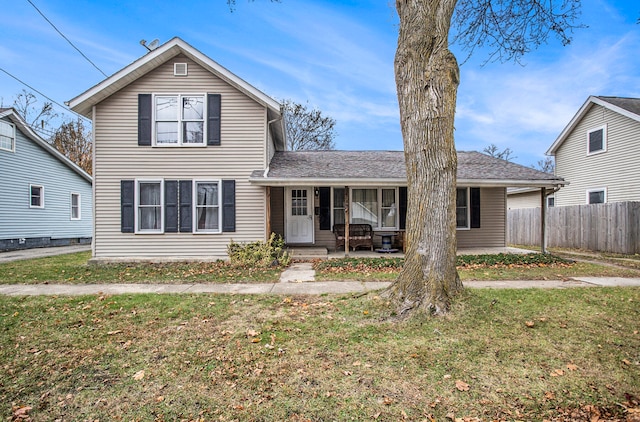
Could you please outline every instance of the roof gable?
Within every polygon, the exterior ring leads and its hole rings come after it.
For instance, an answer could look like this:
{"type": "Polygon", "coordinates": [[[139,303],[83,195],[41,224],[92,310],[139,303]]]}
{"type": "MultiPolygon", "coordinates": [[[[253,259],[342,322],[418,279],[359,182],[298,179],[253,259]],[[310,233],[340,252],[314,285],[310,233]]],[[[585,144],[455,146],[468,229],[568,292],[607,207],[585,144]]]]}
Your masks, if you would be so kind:
{"type": "Polygon", "coordinates": [[[636,98],[613,97],[601,96],[590,96],[574,116],[567,126],[563,130],[558,137],[547,151],[546,155],[554,155],[558,149],[564,142],[575,128],[594,105],[599,105],[612,111],[634,120],[640,122],[640,99],[636,98]]]}
{"type": "Polygon", "coordinates": [[[0,118],[7,118],[17,127],[24,136],[32,141],[52,156],[60,161],[72,170],[78,174],[90,183],[93,181],[92,177],[73,162],[54,148],[47,142],[33,131],[23,118],[12,108],[0,109],[0,118]]]}

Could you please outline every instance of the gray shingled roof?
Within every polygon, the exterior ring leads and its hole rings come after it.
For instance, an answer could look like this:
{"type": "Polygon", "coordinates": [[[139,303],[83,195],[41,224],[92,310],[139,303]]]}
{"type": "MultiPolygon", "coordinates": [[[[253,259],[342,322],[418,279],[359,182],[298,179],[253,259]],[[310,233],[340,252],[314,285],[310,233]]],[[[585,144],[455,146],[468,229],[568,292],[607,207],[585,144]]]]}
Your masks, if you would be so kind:
{"type": "MultiPolygon", "coordinates": [[[[404,151],[300,151],[288,152],[276,152],[270,164],[266,179],[262,170],[255,170],[250,179],[256,182],[280,181],[329,180],[377,180],[406,179],[404,151]]],[[[518,164],[512,163],[477,152],[458,151],[458,172],[457,176],[459,181],[510,182],[537,184],[563,184],[562,179],[548,173],[544,173],[518,164]]]]}
{"type": "Polygon", "coordinates": [[[611,104],[618,107],[640,116],[640,99],[636,98],[613,97],[603,96],[598,96],[596,97],[611,104]]]}

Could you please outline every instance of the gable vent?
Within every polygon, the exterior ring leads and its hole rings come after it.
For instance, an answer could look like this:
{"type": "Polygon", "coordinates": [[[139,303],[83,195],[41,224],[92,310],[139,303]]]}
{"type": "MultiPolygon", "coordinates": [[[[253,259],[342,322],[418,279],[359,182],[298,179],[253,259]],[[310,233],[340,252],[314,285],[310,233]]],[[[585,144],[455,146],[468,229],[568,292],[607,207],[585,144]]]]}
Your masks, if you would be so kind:
{"type": "Polygon", "coordinates": [[[174,63],[174,76],[187,76],[187,63],[174,63]]]}

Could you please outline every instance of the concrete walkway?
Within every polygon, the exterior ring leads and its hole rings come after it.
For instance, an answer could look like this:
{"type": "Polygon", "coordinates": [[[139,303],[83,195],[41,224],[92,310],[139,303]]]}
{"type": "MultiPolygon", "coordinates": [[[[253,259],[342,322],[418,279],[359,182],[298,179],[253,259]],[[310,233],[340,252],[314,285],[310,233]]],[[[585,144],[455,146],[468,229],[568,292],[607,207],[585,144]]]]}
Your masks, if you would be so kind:
{"type": "Polygon", "coordinates": [[[78,245],[54,247],[40,248],[24,249],[4,252],[0,252],[0,263],[45,257],[79,252],[90,251],[92,246],[90,245],[78,245]]]}
{"type": "MultiPolygon", "coordinates": [[[[326,281],[320,282],[290,282],[247,284],[104,284],[74,285],[66,284],[0,285],[0,295],[20,296],[41,295],[53,295],[66,296],[103,294],[108,295],[148,293],[159,294],[209,293],[222,294],[269,294],[302,295],[337,294],[362,293],[383,289],[389,286],[390,282],[327,281],[326,281]]],[[[547,289],[556,288],[591,287],[610,287],[614,286],[631,287],[640,287],[640,279],[593,277],[586,277],[567,281],[556,280],[492,281],[468,281],[463,283],[466,288],[510,288],[514,289],[537,288],[547,289]]]]}

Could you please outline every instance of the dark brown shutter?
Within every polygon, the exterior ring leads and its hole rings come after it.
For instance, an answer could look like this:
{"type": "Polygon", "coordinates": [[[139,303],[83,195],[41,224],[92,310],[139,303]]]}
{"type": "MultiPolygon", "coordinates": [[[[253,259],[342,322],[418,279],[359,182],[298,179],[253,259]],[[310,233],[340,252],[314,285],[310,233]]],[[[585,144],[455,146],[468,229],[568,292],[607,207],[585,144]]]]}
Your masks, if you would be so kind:
{"type": "Polygon", "coordinates": [[[121,180],[121,233],[135,233],[135,228],[134,226],[135,222],[135,181],[133,180],[121,180]]]}
{"type": "Polygon", "coordinates": [[[165,232],[172,233],[178,232],[178,180],[165,180],[164,184],[165,190],[164,201],[165,199],[165,232]]]}
{"type": "Polygon", "coordinates": [[[222,213],[223,211],[222,220],[222,232],[235,232],[236,230],[235,194],[235,180],[222,180],[222,213]]]}
{"type": "Polygon", "coordinates": [[[208,94],[207,97],[207,145],[212,146],[221,145],[221,94],[208,94]]]}
{"type": "Polygon", "coordinates": [[[404,230],[406,229],[407,202],[407,187],[399,187],[399,205],[398,209],[399,213],[399,229],[404,230]]]}
{"type": "Polygon", "coordinates": [[[192,232],[192,180],[179,180],[179,231],[182,232],[192,232]]]}
{"type": "Polygon", "coordinates": [[[152,134],[152,94],[138,94],[138,146],[151,146],[152,134]]]}
{"type": "Polygon", "coordinates": [[[331,187],[319,187],[319,230],[331,230],[331,187]]]}
{"type": "Polygon", "coordinates": [[[470,207],[471,215],[470,228],[481,228],[481,218],[480,209],[481,211],[480,202],[480,188],[470,188],[470,207]]]}

